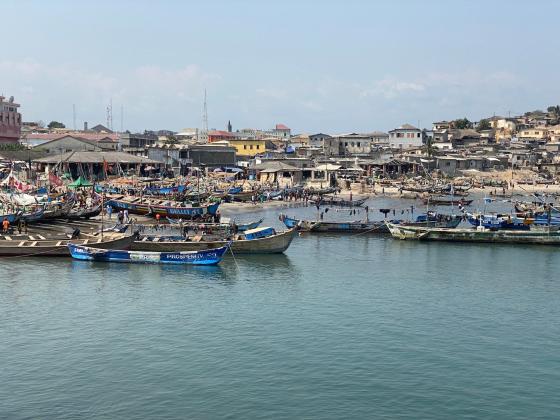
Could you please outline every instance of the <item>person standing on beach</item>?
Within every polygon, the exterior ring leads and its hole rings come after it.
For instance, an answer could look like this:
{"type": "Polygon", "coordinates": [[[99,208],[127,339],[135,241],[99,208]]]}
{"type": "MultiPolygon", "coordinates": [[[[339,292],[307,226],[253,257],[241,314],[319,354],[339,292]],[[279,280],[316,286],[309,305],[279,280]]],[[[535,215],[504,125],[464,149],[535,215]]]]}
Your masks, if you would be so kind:
{"type": "Polygon", "coordinates": [[[2,223],[3,233],[6,234],[7,234],[9,230],[10,224],[9,220],[6,218],[4,218],[2,223]]]}
{"type": "Polygon", "coordinates": [[[106,212],[108,216],[109,219],[111,219],[112,213],[112,207],[109,205],[107,205],[106,208],[106,212]]]}

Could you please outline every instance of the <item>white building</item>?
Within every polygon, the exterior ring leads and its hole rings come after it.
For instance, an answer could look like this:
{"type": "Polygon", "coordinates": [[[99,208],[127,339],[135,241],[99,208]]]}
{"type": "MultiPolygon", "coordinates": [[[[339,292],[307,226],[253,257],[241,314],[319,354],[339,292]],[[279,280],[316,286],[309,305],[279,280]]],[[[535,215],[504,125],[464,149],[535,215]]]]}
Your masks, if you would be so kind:
{"type": "Polygon", "coordinates": [[[389,131],[389,143],[390,147],[394,149],[398,149],[417,148],[423,146],[422,132],[420,129],[413,126],[409,124],[403,124],[403,125],[393,130],[389,131]]]}

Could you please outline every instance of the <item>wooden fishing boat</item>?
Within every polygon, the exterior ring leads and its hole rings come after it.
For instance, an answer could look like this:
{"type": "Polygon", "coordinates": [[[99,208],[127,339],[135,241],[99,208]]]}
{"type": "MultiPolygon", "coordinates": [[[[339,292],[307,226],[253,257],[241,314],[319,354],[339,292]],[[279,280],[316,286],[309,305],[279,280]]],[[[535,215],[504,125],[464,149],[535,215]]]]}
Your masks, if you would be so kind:
{"type": "Polygon", "coordinates": [[[0,243],[0,255],[8,256],[69,256],[68,244],[73,244],[89,246],[94,246],[97,248],[110,249],[114,248],[119,249],[126,249],[130,247],[136,236],[126,235],[118,233],[105,233],[102,239],[100,235],[82,235],[78,238],[41,239],[40,235],[25,235],[20,238],[16,235],[10,236],[4,236],[0,243]]]}
{"type": "Polygon", "coordinates": [[[45,209],[42,205],[33,211],[28,213],[24,213],[22,214],[21,219],[25,221],[27,224],[34,223],[44,218],[45,209]]]}
{"type": "Polygon", "coordinates": [[[22,213],[23,212],[19,211],[18,212],[0,215],[0,222],[1,222],[5,219],[7,219],[10,224],[12,225],[18,222],[22,215],[22,213]]]}
{"type": "Polygon", "coordinates": [[[216,248],[197,251],[163,252],[132,251],[111,249],[107,250],[69,243],[68,248],[72,257],[78,260],[94,261],[113,262],[140,263],[176,264],[191,265],[215,265],[219,263],[228,249],[229,243],[223,246],[216,248]]]}
{"type": "MultiPolygon", "coordinates": [[[[290,229],[283,232],[276,232],[271,228],[257,228],[233,237],[231,243],[231,249],[234,254],[267,254],[282,253],[287,250],[297,233],[296,229],[290,229]],[[264,232],[265,229],[272,234],[263,237],[253,236],[257,231],[264,232]]],[[[183,237],[145,236],[132,243],[131,249],[141,251],[173,252],[180,251],[196,251],[225,246],[231,239],[205,241],[200,238],[193,238],[193,240],[187,240],[183,237]]]]}
{"type": "Polygon", "coordinates": [[[242,202],[251,201],[253,196],[257,195],[257,197],[261,194],[257,191],[240,191],[240,192],[233,194],[228,193],[227,196],[231,201],[237,201],[242,202]]]}
{"type": "Polygon", "coordinates": [[[365,203],[366,199],[350,200],[343,199],[343,198],[327,196],[322,196],[320,199],[315,201],[316,204],[324,206],[330,206],[353,207],[361,207],[365,203]]]}
{"type": "MultiPolygon", "coordinates": [[[[341,233],[362,233],[383,234],[390,233],[385,221],[308,221],[291,218],[285,215],[280,215],[280,219],[288,228],[297,227],[300,231],[322,233],[320,232],[341,233]]],[[[431,214],[433,215],[420,215],[413,221],[407,221],[397,220],[391,222],[403,226],[438,227],[456,228],[462,221],[462,216],[431,214]]]]}
{"type": "Polygon", "coordinates": [[[460,205],[462,206],[466,206],[470,205],[473,201],[471,198],[471,200],[459,199],[449,199],[431,198],[427,198],[423,200],[424,204],[428,204],[436,206],[456,206],[460,205]]]}
{"type": "Polygon", "coordinates": [[[98,216],[101,212],[102,208],[101,203],[99,203],[91,207],[76,208],[72,208],[68,214],[67,213],[67,218],[72,220],[81,219],[88,219],[92,217],[98,216]]]}
{"type": "Polygon", "coordinates": [[[46,204],[42,220],[46,220],[66,217],[74,205],[74,200],[69,200],[65,202],[51,202],[46,204]]]}
{"type": "Polygon", "coordinates": [[[260,226],[264,219],[262,218],[257,221],[253,222],[245,223],[238,223],[233,220],[229,220],[228,218],[222,218],[221,223],[205,223],[187,222],[183,222],[179,219],[171,219],[167,218],[167,220],[170,224],[178,227],[198,229],[203,231],[207,229],[230,229],[234,231],[241,232],[256,228],[260,226]]]}
{"type": "Polygon", "coordinates": [[[285,215],[280,215],[280,219],[288,229],[297,229],[303,232],[324,233],[388,233],[388,229],[383,221],[368,221],[364,222],[358,221],[310,221],[291,218],[285,215]]]}
{"type": "Polygon", "coordinates": [[[214,215],[219,207],[219,203],[197,206],[199,207],[192,206],[188,207],[179,205],[181,203],[174,203],[167,201],[154,201],[136,197],[131,199],[119,198],[107,200],[107,204],[118,210],[128,210],[129,214],[150,215],[154,216],[158,214],[163,217],[172,218],[181,218],[185,219],[198,217],[207,214],[214,215]]]}
{"type": "Polygon", "coordinates": [[[469,242],[492,243],[527,244],[560,245],[560,230],[557,228],[545,228],[525,230],[506,230],[470,229],[453,229],[416,227],[404,226],[388,223],[389,230],[394,238],[401,239],[410,239],[432,241],[469,242]]]}

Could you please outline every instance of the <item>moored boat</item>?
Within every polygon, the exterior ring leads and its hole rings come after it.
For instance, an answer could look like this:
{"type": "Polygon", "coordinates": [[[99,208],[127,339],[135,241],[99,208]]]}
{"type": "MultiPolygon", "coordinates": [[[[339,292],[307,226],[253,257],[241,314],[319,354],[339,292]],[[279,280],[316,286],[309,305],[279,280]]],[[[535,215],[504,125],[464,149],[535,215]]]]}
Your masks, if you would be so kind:
{"type": "Polygon", "coordinates": [[[305,232],[328,233],[363,233],[367,232],[374,233],[388,233],[388,230],[383,221],[367,221],[363,222],[359,221],[312,221],[296,219],[290,217],[286,215],[281,214],[280,219],[284,224],[287,227],[291,229],[296,228],[301,231],[305,232]]]}
{"type": "Polygon", "coordinates": [[[129,214],[150,215],[154,216],[158,214],[163,217],[174,218],[193,218],[208,214],[214,215],[219,207],[219,203],[197,206],[181,206],[180,203],[175,203],[149,200],[138,198],[128,199],[121,198],[117,199],[109,199],[106,204],[118,210],[128,210],[129,214]]]}
{"type": "Polygon", "coordinates": [[[191,239],[180,236],[171,237],[161,236],[144,236],[132,244],[131,249],[141,251],[173,252],[178,251],[195,251],[209,249],[224,246],[231,240],[231,249],[234,254],[264,254],[281,253],[287,250],[297,233],[296,229],[290,229],[283,232],[277,232],[273,229],[268,227],[247,230],[244,234],[235,235],[231,238],[216,240],[203,240],[203,238],[197,237],[191,239]]]}
{"type": "Polygon", "coordinates": [[[0,255],[8,256],[69,256],[68,244],[91,246],[98,248],[108,249],[112,248],[125,249],[130,247],[136,236],[127,235],[116,233],[107,233],[103,235],[82,235],[78,238],[68,238],[42,239],[37,235],[33,236],[25,235],[20,238],[18,235],[4,236],[0,243],[0,255]]]}
{"type": "Polygon", "coordinates": [[[483,228],[469,229],[425,228],[421,227],[401,226],[389,223],[388,227],[393,237],[399,239],[410,239],[432,241],[469,242],[494,243],[525,244],[560,245],[560,231],[556,228],[542,228],[526,230],[491,230],[483,228]]]}
{"type": "Polygon", "coordinates": [[[68,246],[69,252],[74,259],[90,261],[116,262],[137,263],[181,264],[188,265],[215,265],[219,263],[228,249],[229,243],[217,248],[207,249],[195,251],[162,252],[134,251],[96,248],[70,243],[68,246]]]}

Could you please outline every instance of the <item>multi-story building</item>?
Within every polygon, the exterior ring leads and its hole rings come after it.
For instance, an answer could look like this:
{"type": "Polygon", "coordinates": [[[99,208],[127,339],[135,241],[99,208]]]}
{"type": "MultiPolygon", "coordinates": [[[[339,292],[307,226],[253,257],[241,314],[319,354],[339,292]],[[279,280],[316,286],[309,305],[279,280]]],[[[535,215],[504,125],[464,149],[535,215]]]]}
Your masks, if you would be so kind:
{"type": "Polygon", "coordinates": [[[5,101],[5,97],[0,95],[0,144],[11,143],[18,143],[20,138],[22,121],[21,118],[21,114],[17,111],[20,105],[14,102],[14,98],[10,97],[8,101],[5,101]]]}
{"type": "Polygon", "coordinates": [[[158,141],[158,137],[155,133],[151,133],[145,132],[144,134],[134,133],[121,133],[119,140],[120,147],[122,151],[127,153],[132,154],[139,156],[147,156],[147,147],[154,145],[158,141]]]}
{"type": "Polygon", "coordinates": [[[185,174],[187,169],[193,167],[201,167],[211,169],[222,167],[231,167],[236,165],[236,155],[235,148],[217,144],[199,144],[195,145],[179,144],[157,144],[148,148],[148,158],[164,163],[168,168],[172,168],[177,173],[185,174]]]}
{"type": "Polygon", "coordinates": [[[330,137],[324,139],[324,151],[327,156],[344,156],[365,155],[370,153],[372,149],[373,137],[368,134],[362,134],[353,133],[349,134],[344,134],[330,137]]]}
{"type": "Polygon", "coordinates": [[[413,126],[409,124],[405,124],[389,132],[389,144],[391,148],[395,149],[399,149],[416,148],[421,147],[423,143],[422,132],[420,129],[413,126]]]}
{"type": "Polygon", "coordinates": [[[535,127],[533,128],[529,128],[521,130],[517,133],[517,138],[519,142],[524,143],[545,143],[548,139],[548,128],[544,127],[535,127]]]}
{"type": "Polygon", "coordinates": [[[276,124],[275,128],[272,130],[271,135],[280,139],[287,140],[290,138],[291,134],[291,129],[285,125],[283,124],[276,124]]]}

